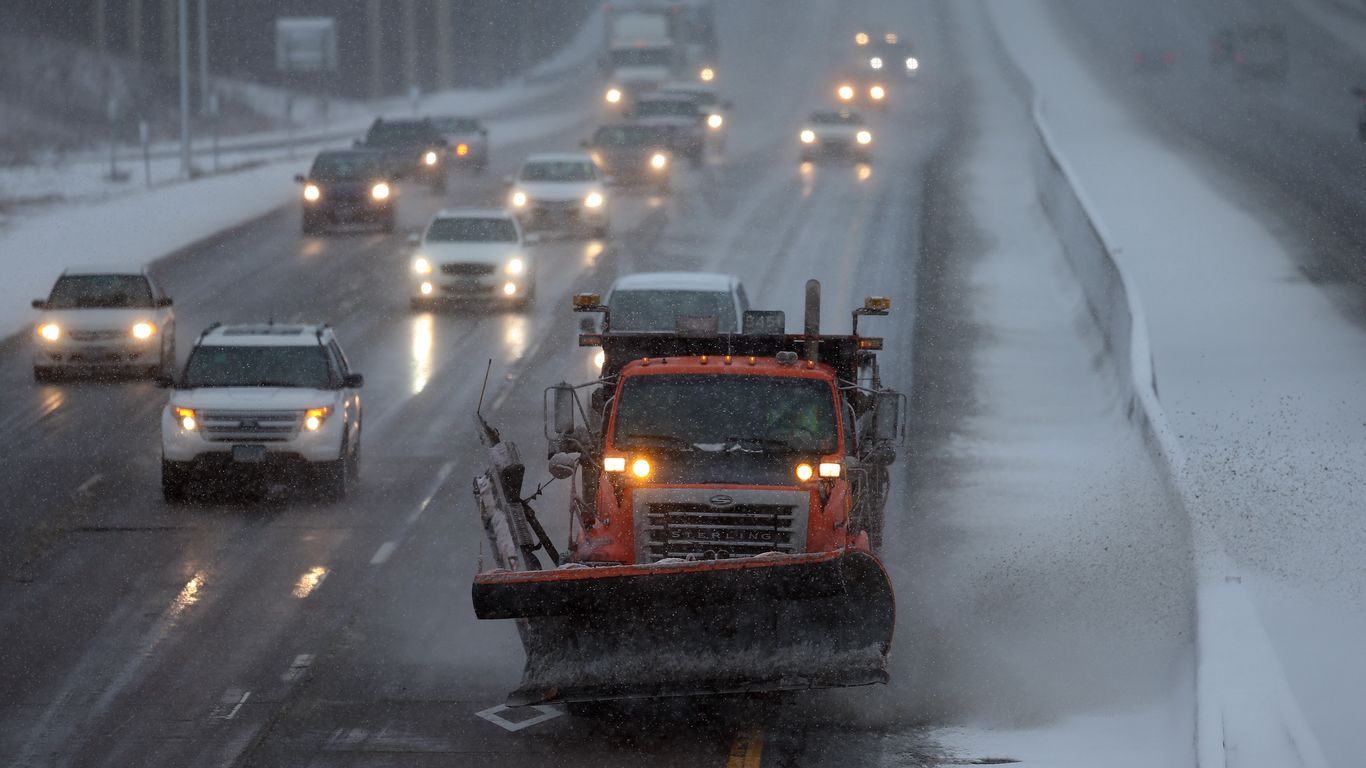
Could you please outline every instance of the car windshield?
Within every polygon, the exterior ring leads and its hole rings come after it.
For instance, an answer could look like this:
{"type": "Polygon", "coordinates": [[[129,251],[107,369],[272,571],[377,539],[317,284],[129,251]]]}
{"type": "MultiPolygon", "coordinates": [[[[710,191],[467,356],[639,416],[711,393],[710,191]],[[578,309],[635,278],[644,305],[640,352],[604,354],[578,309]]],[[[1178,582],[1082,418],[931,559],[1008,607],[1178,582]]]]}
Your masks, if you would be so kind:
{"type": "Polygon", "coordinates": [[[636,105],[633,111],[633,115],[638,118],[661,117],[696,117],[698,113],[697,105],[694,101],[682,99],[647,99],[636,105]]]}
{"type": "Polygon", "coordinates": [[[575,182],[590,181],[596,179],[592,163],[587,161],[566,161],[540,161],[528,163],[523,166],[520,177],[523,181],[536,182],[575,182]]]}
{"type": "Polygon", "coordinates": [[[425,240],[429,242],[517,242],[516,226],[511,219],[502,217],[453,217],[449,218],[438,218],[432,221],[425,235],[425,240]]]}
{"type": "Polygon", "coordinates": [[[194,349],[186,364],[182,386],[191,388],[208,387],[290,387],[324,389],[332,387],[335,383],[326,353],[321,346],[250,346],[228,345],[219,346],[201,345],[194,349]]]}
{"type": "Polygon", "coordinates": [[[680,87],[668,87],[661,92],[672,94],[676,94],[687,97],[700,106],[714,106],[720,101],[719,97],[715,92],[707,90],[691,90],[680,87]]]}
{"type": "Polygon", "coordinates": [[[667,145],[669,138],[669,131],[658,128],[645,126],[612,126],[599,129],[595,134],[591,143],[595,146],[605,147],[618,146],[626,146],[667,145]]]}
{"type": "Polygon", "coordinates": [[[814,124],[821,125],[859,125],[863,123],[862,117],[856,113],[846,112],[819,112],[811,115],[810,121],[814,124]]]}
{"type": "Polygon", "coordinates": [[[430,121],[437,130],[444,133],[459,134],[475,133],[480,130],[480,122],[473,118],[434,118],[430,121]]]}
{"type": "Polygon", "coordinates": [[[617,67],[644,66],[667,67],[673,64],[673,52],[667,48],[627,48],[613,51],[610,56],[612,65],[617,67]]]}
{"type": "Polygon", "coordinates": [[[147,279],[141,275],[67,275],[60,278],[54,286],[48,301],[48,309],[88,309],[151,308],[153,304],[152,292],[147,279]]]}
{"type": "Polygon", "coordinates": [[[372,179],[381,172],[379,165],[374,156],[354,153],[325,153],[319,155],[315,160],[309,175],[311,179],[340,181],[372,179]]]}
{"type": "Polygon", "coordinates": [[[716,316],[719,332],[738,332],[735,302],[730,293],[717,291],[670,290],[614,290],[609,299],[610,321],[613,331],[672,332],[677,328],[677,316],[716,316]]]}
{"type": "Polygon", "coordinates": [[[434,126],[428,121],[386,121],[374,124],[367,133],[366,144],[383,146],[421,144],[431,144],[439,141],[434,126]]]}
{"type": "Polygon", "coordinates": [[[709,375],[643,375],[626,378],[619,391],[612,438],[615,449],[661,449],[738,450],[827,454],[838,451],[835,399],[830,383],[817,379],[772,376],[713,374],[709,375]]]}

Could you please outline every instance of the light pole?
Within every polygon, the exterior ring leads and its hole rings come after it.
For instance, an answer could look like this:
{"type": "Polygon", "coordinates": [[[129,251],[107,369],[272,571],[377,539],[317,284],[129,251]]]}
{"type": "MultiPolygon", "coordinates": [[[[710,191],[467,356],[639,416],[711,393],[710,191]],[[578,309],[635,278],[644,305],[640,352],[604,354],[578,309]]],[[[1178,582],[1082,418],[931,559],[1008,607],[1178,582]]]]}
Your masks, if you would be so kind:
{"type": "Polygon", "coordinates": [[[187,0],[178,0],[177,19],[179,75],[181,166],[181,178],[188,180],[191,175],[191,164],[189,91],[190,79],[189,66],[187,0]]]}
{"type": "Polygon", "coordinates": [[[208,22],[208,0],[198,0],[197,20],[198,26],[198,59],[201,114],[208,114],[210,110],[209,61],[208,22]]]}

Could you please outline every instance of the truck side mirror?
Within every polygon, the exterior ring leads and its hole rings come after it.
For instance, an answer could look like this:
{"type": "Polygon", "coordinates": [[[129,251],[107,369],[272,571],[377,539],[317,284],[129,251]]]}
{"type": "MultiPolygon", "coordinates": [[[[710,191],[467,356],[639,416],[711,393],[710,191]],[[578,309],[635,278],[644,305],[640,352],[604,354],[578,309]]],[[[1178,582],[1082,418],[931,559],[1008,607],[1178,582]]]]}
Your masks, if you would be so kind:
{"type": "Polygon", "coordinates": [[[363,387],[364,383],[363,375],[359,373],[348,373],[343,376],[342,383],[343,388],[357,389],[363,387]]]}
{"type": "Polygon", "coordinates": [[[173,299],[169,297],[163,296],[158,299],[157,303],[157,307],[164,308],[173,306],[173,299]]]}
{"type": "Polygon", "coordinates": [[[571,385],[564,383],[554,385],[551,389],[553,394],[553,405],[552,422],[554,432],[561,435],[566,435],[574,432],[575,422],[574,412],[576,405],[576,400],[574,391],[571,385]]]}
{"type": "Polygon", "coordinates": [[[875,408],[873,416],[873,436],[876,441],[896,442],[900,437],[901,428],[900,411],[902,394],[889,390],[883,390],[876,394],[875,408]]]}
{"type": "Polygon", "coordinates": [[[549,462],[549,471],[553,478],[560,479],[567,479],[573,476],[578,463],[580,454],[576,453],[557,452],[550,457],[549,462]]]}

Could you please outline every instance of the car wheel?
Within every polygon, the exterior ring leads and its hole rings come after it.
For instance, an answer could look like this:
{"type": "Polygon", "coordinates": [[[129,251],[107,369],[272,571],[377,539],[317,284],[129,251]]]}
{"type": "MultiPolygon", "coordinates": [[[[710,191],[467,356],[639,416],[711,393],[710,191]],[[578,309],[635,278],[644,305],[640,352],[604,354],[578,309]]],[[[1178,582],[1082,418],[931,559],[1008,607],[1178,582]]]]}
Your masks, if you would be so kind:
{"type": "Polygon", "coordinates": [[[182,462],[169,461],[163,458],[161,462],[161,487],[164,501],[169,504],[183,503],[188,498],[189,482],[189,468],[182,462]]]}
{"type": "Polygon", "coordinates": [[[348,442],[344,440],[342,447],[342,454],[336,461],[322,462],[317,467],[317,483],[320,497],[327,501],[339,501],[345,498],[349,489],[351,478],[351,460],[348,442]]]}
{"type": "Polygon", "coordinates": [[[361,451],[360,428],[358,424],[356,434],[356,440],[354,448],[348,454],[347,459],[349,463],[348,470],[350,481],[353,483],[359,479],[360,475],[360,459],[361,451]]]}

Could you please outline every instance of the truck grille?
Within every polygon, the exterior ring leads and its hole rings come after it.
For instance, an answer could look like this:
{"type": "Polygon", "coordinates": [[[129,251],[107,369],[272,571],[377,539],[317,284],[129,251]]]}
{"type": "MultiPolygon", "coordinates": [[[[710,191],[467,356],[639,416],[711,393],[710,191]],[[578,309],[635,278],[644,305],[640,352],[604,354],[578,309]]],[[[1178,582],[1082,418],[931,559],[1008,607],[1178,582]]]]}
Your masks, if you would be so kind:
{"type": "Polygon", "coordinates": [[[128,331],[116,329],[107,329],[105,330],[74,330],[69,332],[70,338],[74,341],[89,342],[119,340],[125,338],[129,335],[128,331]]]}
{"type": "Polygon", "coordinates": [[[201,414],[201,428],[206,439],[215,442],[237,442],[256,443],[289,441],[297,434],[303,413],[299,411],[271,411],[249,412],[225,411],[206,411],[201,414]]]}
{"type": "Polygon", "coordinates": [[[758,491],[702,488],[698,489],[642,489],[637,491],[635,501],[638,562],[654,562],[664,558],[718,557],[725,558],[754,556],[766,552],[796,553],[805,551],[809,494],[798,491],[758,491]]]}
{"type": "Polygon", "coordinates": [[[495,265],[484,263],[457,263],[453,264],[445,264],[441,265],[442,274],[469,276],[481,276],[493,274],[495,270],[495,265]]]}

